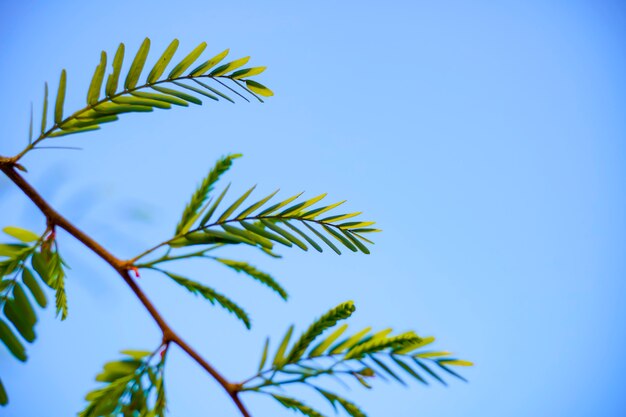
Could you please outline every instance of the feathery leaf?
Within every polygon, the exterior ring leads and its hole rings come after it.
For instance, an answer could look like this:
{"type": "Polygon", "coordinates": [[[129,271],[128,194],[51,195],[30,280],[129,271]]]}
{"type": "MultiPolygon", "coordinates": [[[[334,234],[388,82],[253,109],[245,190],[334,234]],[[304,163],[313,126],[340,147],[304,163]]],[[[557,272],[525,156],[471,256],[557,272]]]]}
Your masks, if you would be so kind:
{"type": "Polygon", "coordinates": [[[183,212],[181,219],[176,227],[176,235],[187,232],[200,215],[200,211],[213,187],[218,180],[232,165],[233,160],[241,157],[241,154],[231,154],[219,159],[211,169],[208,174],[203,180],[192,196],[190,201],[186,206],[183,212]]]}
{"type": "Polygon", "coordinates": [[[242,272],[246,274],[270,288],[278,294],[285,300],[289,297],[283,287],[279,284],[268,274],[258,270],[253,266],[245,262],[236,261],[222,258],[216,258],[216,260],[225,265],[238,272],[242,272]]]}
{"type": "Polygon", "coordinates": [[[213,304],[216,303],[228,311],[234,314],[237,318],[243,322],[248,330],[251,326],[250,318],[246,312],[234,302],[225,296],[206,286],[194,281],[173,273],[163,271],[169,277],[192,293],[199,295],[206,299],[213,304]]]}
{"type": "Polygon", "coordinates": [[[313,323],[301,336],[294,344],[287,358],[287,363],[292,363],[298,361],[302,356],[313,341],[327,329],[335,326],[338,321],[346,319],[351,316],[355,309],[354,303],[351,300],[346,302],[342,303],[329,311],[313,323]]]}

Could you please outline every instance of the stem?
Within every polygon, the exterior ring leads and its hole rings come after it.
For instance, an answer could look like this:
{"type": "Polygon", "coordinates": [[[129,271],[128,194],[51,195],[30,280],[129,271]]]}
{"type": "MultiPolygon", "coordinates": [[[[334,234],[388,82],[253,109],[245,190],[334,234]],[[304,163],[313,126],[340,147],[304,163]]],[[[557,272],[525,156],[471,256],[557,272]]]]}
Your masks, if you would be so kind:
{"type": "Polygon", "coordinates": [[[47,219],[49,225],[54,225],[63,229],[73,236],[106,262],[121,276],[155,321],[162,332],[164,343],[172,342],[176,344],[192,358],[216,380],[229,395],[244,417],[250,417],[250,415],[238,397],[238,393],[241,389],[240,385],[231,383],[227,380],[178,335],[166,322],[156,308],[130,275],[129,268],[133,265],[127,261],[122,261],[109,252],[97,242],[75,226],[48,204],[45,200],[15,169],[16,163],[13,158],[0,157],[0,170],[37,206],[47,219]]]}

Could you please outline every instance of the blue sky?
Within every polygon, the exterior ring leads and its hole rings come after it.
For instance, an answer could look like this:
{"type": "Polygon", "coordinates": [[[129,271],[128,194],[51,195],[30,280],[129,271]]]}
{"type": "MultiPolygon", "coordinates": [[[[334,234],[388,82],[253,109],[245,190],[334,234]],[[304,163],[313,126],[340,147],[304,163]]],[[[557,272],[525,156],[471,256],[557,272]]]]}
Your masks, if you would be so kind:
{"type": "MultiPolygon", "coordinates": [[[[59,144],[82,147],[83,151],[41,150],[27,156],[28,178],[57,207],[120,257],[128,257],[169,236],[188,196],[216,158],[230,152],[244,153],[228,176],[236,192],[258,183],[259,194],[280,187],[283,195],[303,191],[312,196],[322,192],[377,221],[382,229],[370,256],[284,252],[284,260],[265,259],[250,251],[236,252],[280,279],[291,293],[290,303],[282,303],[265,290],[215,265],[193,264],[185,268],[190,275],[205,278],[248,308],[253,318],[253,330],[246,331],[228,315],[147,273],[140,282],[175,328],[230,378],[243,379],[255,370],[265,335],[278,338],[292,321],[301,329],[332,305],[351,298],[357,305],[353,326],[390,327],[438,336],[438,346],[477,363],[464,373],[470,384],[452,381],[451,387],[413,385],[410,389],[380,383],[373,392],[354,391],[349,394],[372,416],[622,416],[624,411],[625,284],[625,200],[626,9],[619,1],[429,2],[280,2],[213,4],[209,2],[5,2],[0,2],[0,87],[0,154],[14,154],[25,145],[30,102],[39,112],[44,80],[56,85],[61,68],[68,69],[68,109],[80,107],[101,49],[112,53],[120,41],[134,52],[146,35],[152,39],[154,59],[175,36],[185,51],[206,40],[211,53],[230,47],[233,57],[251,55],[251,63],[270,67],[259,79],[277,92],[267,103],[208,103],[204,106],[128,117],[97,132],[59,140],[59,144]]],[[[130,292],[108,267],[67,236],[60,235],[62,249],[72,270],[68,279],[70,318],[62,324],[45,312],[27,364],[19,364],[0,350],[3,380],[11,392],[12,407],[0,410],[6,416],[71,415],[80,409],[102,363],[126,348],[151,348],[158,344],[159,332],[130,292]]],[[[173,352],[167,372],[171,416],[236,416],[236,410],[214,382],[180,352],[173,352]]],[[[30,203],[4,180],[0,184],[1,222],[41,230],[45,224],[30,203]]],[[[255,416],[289,416],[266,399],[244,398],[255,416]]]]}

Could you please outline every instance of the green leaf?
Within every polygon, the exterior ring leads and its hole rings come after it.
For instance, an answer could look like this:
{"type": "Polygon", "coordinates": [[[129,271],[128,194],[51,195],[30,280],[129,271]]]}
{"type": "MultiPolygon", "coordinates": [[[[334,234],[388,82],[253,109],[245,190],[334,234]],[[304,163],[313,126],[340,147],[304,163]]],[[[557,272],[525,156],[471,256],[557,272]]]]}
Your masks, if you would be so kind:
{"type": "Polygon", "coordinates": [[[296,226],[285,220],[284,224],[302,237],[312,246],[319,252],[323,252],[322,248],[311,238],[303,232],[299,230],[296,226]]]}
{"type": "Polygon", "coordinates": [[[8,325],[4,321],[0,319],[0,339],[3,343],[8,349],[14,357],[23,362],[27,360],[26,352],[24,347],[8,325]]]}
{"type": "Polygon", "coordinates": [[[213,304],[216,303],[235,315],[239,319],[243,322],[246,328],[250,329],[251,325],[249,316],[244,310],[231,300],[225,296],[216,292],[216,291],[199,283],[169,272],[163,271],[169,277],[192,293],[199,295],[206,299],[213,304]]]}
{"type": "Polygon", "coordinates": [[[93,110],[101,115],[113,115],[132,112],[152,112],[154,108],[147,106],[134,105],[124,104],[118,104],[110,102],[97,105],[93,110]]]}
{"type": "Polygon", "coordinates": [[[193,194],[188,204],[186,205],[180,220],[176,227],[175,234],[186,233],[201,214],[201,209],[213,188],[214,185],[224,173],[230,169],[234,160],[241,157],[241,154],[231,154],[219,159],[214,165],[193,194]]]}
{"type": "Polygon", "coordinates": [[[105,51],[101,51],[101,59],[99,64],[96,68],[89,87],[87,97],[87,104],[94,105],[98,101],[102,87],[102,84],[106,67],[107,56],[105,51]]]}
{"type": "MultiPolygon", "coordinates": [[[[273,222],[265,219],[259,220],[267,227],[272,230],[281,235],[286,239],[291,242],[295,244],[303,250],[308,252],[308,247],[302,242],[293,235],[285,230],[281,228],[273,222]]],[[[290,225],[286,222],[284,223],[288,226],[290,225]]]]}
{"type": "Polygon", "coordinates": [[[24,267],[22,271],[22,280],[28,288],[33,296],[40,307],[45,308],[47,305],[47,298],[43,290],[32,273],[28,268],[24,267]]]}
{"type": "Polygon", "coordinates": [[[118,117],[114,115],[106,115],[102,116],[98,115],[93,118],[80,118],[72,119],[60,126],[61,129],[68,130],[72,131],[78,128],[88,127],[93,126],[98,126],[99,124],[112,122],[118,120],[118,117]]]}
{"type": "Polygon", "coordinates": [[[438,361],[440,362],[438,363],[445,365],[469,367],[474,366],[473,362],[464,360],[454,359],[443,359],[438,361]]]}
{"type": "Polygon", "coordinates": [[[33,255],[31,260],[32,266],[42,280],[47,285],[52,289],[53,282],[53,278],[50,269],[50,264],[48,259],[46,259],[46,255],[36,251],[33,255]]]}
{"type": "Polygon", "coordinates": [[[287,408],[292,409],[306,416],[311,417],[324,417],[323,415],[315,410],[304,404],[292,398],[282,396],[275,394],[270,394],[273,398],[277,400],[280,404],[287,408]]]}
{"type": "Polygon", "coordinates": [[[341,253],[339,249],[323,235],[311,226],[306,222],[301,222],[310,230],[327,245],[333,250],[336,254],[341,255],[341,253]]]}
{"type": "Polygon", "coordinates": [[[453,370],[447,367],[445,363],[441,363],[445,360],[437,360],[436,362],[439,367],[451,375],[465,382],[467,382],[467,380],[457,373],[453,371],[453,370]]]}
{"type": "Polygon", "coordinates": [[[242,237],[215,230],[206,229],[206,230],[189,233],[170,241],[169,244],[172,247],[180,247],[194,245],[219,244],[237,244],[242,243],[256,246],[256,243],[242,237]]]}
{"type": "Polygon", "coordinates": [[[339,403],[350,416],[355,417],[367,417],[365,413],[355,404],[345,399],[340,397],[335,394],[316,388],[331,404],[336,409],[335,403],[339,403]]]}
{"type": "Polygon", "coordinates": [[[125,45],[122,43],[120,43],[117,50],[113,60],[112,67],[112,73],[108,76],[105,89],[106,91],[106,95],[110,96],[114,95],[117,89],[123,61],[125,49],[125,45]]]}
{"type": "Polygon", "coordinates": [[[256,210],[261,207],[275,195],[279,190],[277,190],[272,193],[255,203],[250,206],[238,214],[236,217],[237,220],[245,219],[245,218],[256,210]]]}
{"type": "Polygon", "coordinates": [[[214,258],[219,262],[238,272],[242,272],[253,278],[263,284],[275,291],[278,294],[286,301],[288,297],[287,293],[282,286],[275,281],[270,275],[259,270],[253,266],[245,262],[236,261],[222,258],[214,258]]]}
{"type": "Polygon", "coordinates": [[[414,357],[413,356],[413,360],[415,363],[417,365],[430,375],[435,379],[439,381],[442,385],[447,386],[447,384],[441,377],[431,370],[428,366],[418,359],[414,357]]]}
{"type": "Polygon", "coordinates": [[[326,197],[327,193],[323,193],[315,197],[295,205],[288,208],[277,215],[280,217],[297,216],[300,211],[316,203],[326,197]]]}
{"type": "Polygon", "coordinates": [[[140,360],[151,355],[153,353],[149,351],[139,350],[123,350],[119,352],[124,355],[128,356],[135,360],[140,360]]]}
{"type": "Polygon", "coordinates": [[[343,303],[342,303],[330,310],[312,324],[310,326],[294,344],[286,360],[287,363],[293,363],[299,360],[308,348],[312,342],[326,330],[336,325],[338,321],[346,319],[351,316],[356,309],[352,301],[348,301],[343,303]]]}
{"type": "Polygon", "coordinates": [[[240,79],[246,77],[251,77],[259,74],[265,71],[267,67],[263,66],[259,67],[256,67],[243,69],[233,72],[230,77],[234,79],[240,79]]]}
{"type": "Polygon", "coordinates": [[[21,244],[0,244],[0,256],[10,257],[14,257],[22,253],[29,248],[25,245],[21,244]]]}
{"type": "Polygon", "coordinates": [[[336,222],[342,220],[358,216],[359,215],[363,213],[361,212],[356,212],[352,213],[344,214],[331,216],[321,219],[320,221],[328,223],[332,222],[336,222]]]}
{"type": "Polygon", "coordinates": [[[410,345],[404,348],[396,350],[394,350],[394,353],[403,355],[412,352],[417,349],[424,346],[428,345],[434,342],[435,340],[436,339],[432,336],[428,336],[430,337],[425,337],[423,338],[418,342],[412,345],[410,345]]]}
{"type": "Polygon", "coordinates": [[[345,359],[357,359],[362,357],[365,355],[388,349],[395,349],[406,346],[412,345],[421,339],[413,332],[405,332],[405,333],[389,338],[374,338],[361,344],[357,344],[346,353],[345,359]]]}
{"type": "Polygon", "coordinates": [[[173,96],[198,105],[202,105],[202,101],[194,96],[186,93],[171,89],[154,85],[153,84],[152,88],[162,93],[173,96]]]}
{"type": "Polygon", "coordinates": [[[205,96],[213,100],[218,101],[219,101],[219,98],[205,91],[198,88],[187,85],[181,82],[175,81],[173,81],[174,84],[194,92],[205,96]]]}
{"type": "Polygon", "coordinates": [[[238,222],[247,230],[257,235],[268,239],[282,244],[288,247],[292,247],[292,243],[288,240],[279,235],[274,234],[268,231],[263,228],[253,224],[252,224],[242,220],[238,222]]]}
{"type": "Polygon", "coordinates": [[[257,244],[268,249],[272,249],[274,244],[268,239],[250,232],[231,226],[228,224],[224,223],[219,225],[227,232],[234,235],[239,236],[249,241],[257,244]]]}
{"type": "Polygon", "coordinates": [[[76,128],[69,130],[58,131],[50,134],[48,137],[59,137],[66,136],[72,134],[81,133],[91,131],[98,130],[101,128],[98,126],[86,126],[88,127],[76,128]]]}
{"type": "Polygon", "coordinates": [[[261,358],[260,364],[258,368],[258,372],[261,372],[263,369],[267,360],[269,345],[269,341],[270,341],[269,337],[267,337],[265,342],[261,358]]]}
{"type": "Polygon", "coordinates": [[[121,378],[126,377],[130,375],[134,375],[138,368],[142,365],[142,361],[132,360],[125,360],[123,361],[119,361],[109,362],[105,364],[101,373],[97,375],[95,379],[100,382],[112,382],[121,378]]]}
{"type": "Polygon", "coordinates": [[[284,365],[286,360],[285,353],[294,329],[292,324],[288,329],[279,346],[274,357],[273,362],[273,366],[278,369],[284,365]]]}
{"type": "Polygon", "coordinates": [[[5,389],[1,379],[0,380],[0,405],[4,406],[8,404],[8,397],[5,389]]]}
{"type": "Polygon", "coordinates": [[[62,266],[63,262],[58,253],[53,253],[52,260],[53,271],[55,278],[53,282],[53,289],[55,290],[56,310],[57,318],[60,314],[62,321],[66,319],[68,314],[67,298],[65,290],[65,275],[62,266]]]}
{"type": "Polygon", "coordinates": [[[366,327],[366,328],[357,333],[343,341],[330,348],[329,354],[333,355],[342,353],[358,343],[371,331],[371,327],[366,327]]]}
{"type": "Polygon", "coordinates": [[[355,252],[357,251],[357,248],[347,239],[338,232],[333,229],[325,224],[322,224],[322,227],[330,234],[334,237],[345,246],[352,251],[355,252]]]}
{"type": "Polygon", "coordinates": [[[145,38],[140,47],[132,63],[126,78],[124,85],[126,90],[134,89],[140,76],[150,49],[150,38],[145,38]]]}
{"type": "Polygon", "coordinates": [[[13,288],[13,294],[15,305],[21,316],[29,325],[33,326],[37,321],[37,317],[35,312],[30,301],[27,296],[22,287],[17,281],[13,288]]]}
{"type": "Polygon", "coordinates": [[[56,124],[60,124],[63,119],[63,109],[66,91],[66,72],[64,68],[61,74],[59,84],[56,101],[55,105],[54,118],[56,124]]]}
{"type": "Polygon", "coordinates": [[[223,60],[229,53],[229,49],[226,49],[207,61],[202,64],[189,73],[193,77],[202,75],[203,74],[223,60]]]}
{"type": "Polygon", "coordinates": [[[171,109],[171,103],[160,100],[157,100],[132,96],[125,96],[123,97],[115,97],[112,101],[117,104],[124,104],[136,106],[142,106],[155,107],[163,109],[171,109]]]}
{"type": "Polygon", "coordinates": [[[33,324],[28,322],[28,320],[24,317],[23,312],[21,312],[13,299],[10,299],[5,302],[3,311],[7,319],[12,323],[23,338],[27,341],[31,343],[36,339],[36,336],[33,328],[33,324]]]}
{"type": "Polygon", "coordinates": [[[315,357],[322,356],[328,347],[334,343],[345,331],[348,327],[347,323],[339,327],[334,331],[325,339],[312,349],[307,357],[315,357]]]}
{"type": "Polygon", "coordinates": [[[177,105],[186,107],[189,106],[188,102],[177,97],[174,97],[170,95],[134,91],[130,93],[136,97],[143,98],[160,101],[177,105]]]}
{"type": "Polygon", "coordinates": [[[341,205],[347,201],[345,200],[332,204],[328,206],[320,207],[309,211],[303,214],[302,213],[302,218],[307,219],[313,219],[323,213],[331,210],[341,205]]]}
{"type": "Polygon", "coordinates": [[[214,88],[194,78],[191,80],[193,81],[223,98],[232,103],[235,103],[233,99],[214,88]]]}
{"type": "Polygon", "coordinates": [[[372,355],[368,357],[390,376],[402,385],[406,386],[407,384],[396,374],[383,362],[372,355]]]}
{"type": "Polygon", "coordinates": [[[230,187],[229,183],[212,205],[211,205],[206,213],[203,217],[200,223],[203,227],[207,224],[213,214],[218,206],[220,204],[224,197],[230,187]]]}
{"type": "Polygon", "coordinates": [[[4,233],[26,243],[34,242],[39,240],[39,236],[35,233],[28,230],[17,227],[12,226],[8,226],[3,229],[4,233]]]}
{"type": "Polygon", "coordinates": [[[47,121],[48,105],[48,85],[49,84],[45,83],[44,94],[44,100],[42,113],[41,130],[41,134],[45,133],[47,121]]]}
{"type": "Polygon", "coordinates": [[[174,39],[169,45],[158,60],[148,75],[147,82],[151,84],[157,81],[162,74],[174,55],[179,45],[179,39],[174,39]]]}
{"type": "Polygon", "coordinates": [[[425,352],[421,352],[414,355],[415,357],[424,358],[440,357],[447,356],[451,355],[451,352],[443,351],[429,351],[425,352]]]}
{"type": "Polygon", "coordinates": [[[220,217],[218,218],[217,223],[220,223],[227,219],[245,200],[251,193],[256,187],[256,185],[252,187],[247,191],[224,211],[220,217]]]}
{"type": "Polygon", "coordinates": [[[202,53],[207,46],[206,42],[202,42],[183,59],[180,63],[175,66],[168,76],[168,79],[176,78],[183,74],[186,69],[195,62],[202,53]]]}
{"type": "Polygon", "coordinates": [[[265,97],[270,97],[274,95],[273,91],[268,88],[265,86],[257,82],[250,80],[245,80],[246,84],[246,85],[249,89],[255,93],[265,97]]]}
{"type": "Polygon", "coordinates": [[[429,383],[416,372],[406,363],[403,361],[398,357],[394,355],[390,355],[390,358],[400,367],[406,372],[414,378],[420,382],[426,385],[429,383]]]}
{"type": "Polygon", "coordinates": [[[341,230],[341,231],[362,253],[366,254],[370,254],[370,252],[368,248],[359,241],[359,239],[354,237],[351,233],[347,231],[341,230]]]}
{"type": "Polygon", "coordinates": [[[212,71],[209,75],[213,77],[217,77],[222,75],[228,72],[239,68],[244,65],[249,61],[250,57],[247,56],[223,65],[219,67],[212,71]]]}
{"type": "Polygon", "coordinates": [[[263,217],[268,216],[283,207],[300,197],[303,193],[302,192],[297,194],[270,207],[257,214],[257,217],[263,217]]]}
{"type": "Polygon", "coordinates": [[[351,222],[347,222],[336,225],[342,229],[360,229],[365,228],[374,224],[376,223],[372,221],[362,222],[364,221],[355,221],[351,222]]]}

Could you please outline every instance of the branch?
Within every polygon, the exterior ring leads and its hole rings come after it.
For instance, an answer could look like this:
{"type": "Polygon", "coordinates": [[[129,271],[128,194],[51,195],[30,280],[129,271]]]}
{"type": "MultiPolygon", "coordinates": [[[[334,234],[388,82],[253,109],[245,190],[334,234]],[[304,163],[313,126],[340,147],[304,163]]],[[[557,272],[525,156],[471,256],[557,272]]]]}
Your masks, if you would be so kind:
{"type": "Polygon", "coordinates": [[[227,380],[189,345],[169,326],[153,304],[131,276],[130,272],[133,268],[132,263],[117,258],[94,240],[75,226],[48,204],[45,200],[16,170],[17,165],[12,158],[0,157],[0,170],[36,205],[46,218],[49,224],[62,228],[90,249],[112,267],[122,278],[131,289],[155,321],[162,332],[164,342],[174,342],[193,359],[221,385],[231,398],[244,417],[250,417],[249,413],[238,397],[238,393],[241,388],[238,384],[231,383],[227,380]]]}

